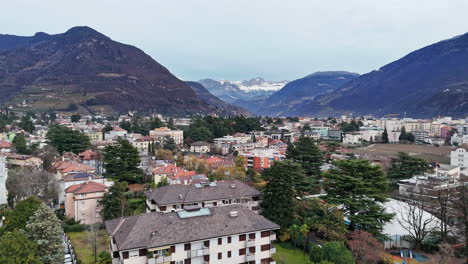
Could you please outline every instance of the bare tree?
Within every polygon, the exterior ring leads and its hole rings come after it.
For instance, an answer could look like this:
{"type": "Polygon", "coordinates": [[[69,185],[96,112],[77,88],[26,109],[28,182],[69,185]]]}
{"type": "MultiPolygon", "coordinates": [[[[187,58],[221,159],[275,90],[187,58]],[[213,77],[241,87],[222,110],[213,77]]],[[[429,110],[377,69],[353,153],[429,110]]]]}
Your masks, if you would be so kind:
{"type": "Polygon", "coordinates": [[[18,168],[20,169],[10,170],[9,175],[6,182],[6,187],[10,195],[14,200],[16,202],[26,198],[30,196],[35,196],[39,198],[48,205],[57,198],[57,181],[54,175],[46,171],[38,169],[26,168],[18,168]]]}
{"type": "Polygon", "coordinates": [[[457,192],[458,194],[454,202],[455,222],[456,227],[458,230],[457,234],[460,234],[460,238],[465,245],[464,251],[466,259],[465,258],[465,263],[468,264],[468,185],[465,185],[458,188],[457,192]]]}
{"type": "Polygon", "coordinates": [[[433,201],[435,206],[434,211],[435,215],[437,216],[440,221],[440,228],[442,241],[446,241],[448,233],[448,224],[451,220],[452,216],[450,208],[450,204],[454,198],[454,188],[441,188],[435,192],[436,199],[433,201]]]}
{"type": "Polygon", "coordinates": [[[93,250],[94,262],[97,262],[97,242],[99,235],[99,231],[100,225],[99,223],[95,223],[95,224],[88,225],[87,233],[89,242],[90,242],[93,250]]]}
{"type": "Polygon", "coordinates": [[[416,245],[416,249],[420,249],[425,238],[429,234],[435,229],[437,219],[434,215],[430,214],[426,211],[426,203],[421,201],[417,201],[413,200],[408,202],[400,202],[400,215],[396,216],[397,220],[404,230],[405,229],[414,238],[416,245]]]}

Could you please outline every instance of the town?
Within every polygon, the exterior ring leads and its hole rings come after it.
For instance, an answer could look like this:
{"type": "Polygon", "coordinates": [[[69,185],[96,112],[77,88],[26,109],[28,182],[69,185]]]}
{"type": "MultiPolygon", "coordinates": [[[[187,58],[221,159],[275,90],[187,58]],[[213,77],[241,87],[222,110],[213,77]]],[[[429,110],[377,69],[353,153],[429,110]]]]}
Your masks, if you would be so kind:
{"type": "Polygon", "coordinates": [[[269,117],[198,115],[185,118],[133,112],[117,116],[85,115],[55,112],[19,112],[3,109],[0,114],[0,261],[17,258],[22,261],[4,263],[96,263],[105,264],[149,263],[191,264],[202,263],[394,263],[404,259],[418,263],[429,261],[457,261],[468,257],[468,120],[445,117],[418,119],[390,115],[382,117],[344,115],[340,117],[313,118],[307,117],[273,118],[269,117]]]}

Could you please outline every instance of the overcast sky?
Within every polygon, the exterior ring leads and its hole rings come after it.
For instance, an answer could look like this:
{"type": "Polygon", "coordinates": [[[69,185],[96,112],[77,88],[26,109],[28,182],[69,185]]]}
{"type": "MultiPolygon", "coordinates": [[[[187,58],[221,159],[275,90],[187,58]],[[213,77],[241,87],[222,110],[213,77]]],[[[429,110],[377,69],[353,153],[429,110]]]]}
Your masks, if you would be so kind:
{"type": "Polygon", "coordinates": [[[87,25],[118,41],[139,47],[179,77],[186,80],[196,80],[204,78],[239,80],[260,76],[274,80],[291,80],[302,77],[315,71],[342,70],[365,73],[378,68],[412,51],[441,40],[468,32],[468,0],[320,0],[142,0],[19,0],[5,1],[0,4],[0,34],[32,35],[36,32],[60,33],[75,25],[87,25]]]}

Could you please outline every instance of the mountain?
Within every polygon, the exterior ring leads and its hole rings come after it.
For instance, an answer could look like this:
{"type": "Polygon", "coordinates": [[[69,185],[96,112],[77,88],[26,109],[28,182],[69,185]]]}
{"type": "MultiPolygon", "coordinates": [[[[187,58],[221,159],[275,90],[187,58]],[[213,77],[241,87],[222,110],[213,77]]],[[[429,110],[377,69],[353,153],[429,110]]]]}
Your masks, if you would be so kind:
{"type": "Polygon", "coordinates": [[[264,80],[263,78],[258,77],[250,80],[239,81],[217,80],[209,79],[205,79],[198,81],[200,83],[208,89],[212,94],[225,101],[231,103],[236,104],[236,101],[241,100],[262,99],[267,97],[280,89],[287,84],[287,81],[283,81],[277,82],[264,80]]]}
{"type": "Polygon", "coordinates": [[[9,35],[0,35],[0,105],[23,111],[35,110],[42,111],[54,110],[60,111],[99,112],[113,113],[134,110],[176,115],[199,114],[209,114],[215,110],[221,112],[217,106],[212,106],[202,99],[184,82],[178,79],[165,68],[138,48],[111,40],[110,38],[88,27],[75,27],[62,34],[50,35],[41,32],[31,37],[21,37],[9,35]]]}
{"type": "Polygon", "coordinates": [[[184,82],[190,87],[191,87],[197,96],[199,98],[211,106],[215,108],[213,112],[219,112],[225,115],[241,115],[250,116],[251,114],[246,110],[242,108],[231,105],[213,95],[201,84],[197,82],[189,81],[184,82]]]}
{"type": "Polygon", "coordinates": [[[335,113],[344,112],[354,112],[358,114],[365,114],[370,113],[378,115],[393,114],[407,115],[413,117],[431,117],[439,115],[465,116],[468,112],[468,32],[466,34],[436,43],[413,52],[396,61],[382,67],[378,70],[365,74],[343,86],[332,95],[320,98],[318,102],[321,106],[333,108],[335,113]]]}
{"type": "Polygon", "coordinates": [[[326,71],[324,72],[316,72],[300,79],[295,80],[288,83],[280,90],[263,100],[254,102],[245,101],[239,104],[246,107],[250,105],[247,109],[248,109],[260,115],[283,116],[312,115],[321,107],[314,107],[314,99],[319,96],[332,93],[343,85],[359,76],[359,74],[342,71],[326,71]]]}

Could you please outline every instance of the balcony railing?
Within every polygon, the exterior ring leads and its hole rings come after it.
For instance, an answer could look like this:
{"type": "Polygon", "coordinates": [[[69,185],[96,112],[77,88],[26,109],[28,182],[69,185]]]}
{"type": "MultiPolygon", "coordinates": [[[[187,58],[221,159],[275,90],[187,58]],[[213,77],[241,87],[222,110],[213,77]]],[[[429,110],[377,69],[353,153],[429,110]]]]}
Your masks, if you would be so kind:
{"type": "Polygon", "coordinates": [[[276,240],[276,233],[271,232],[273,233],[270,235],[270,240],[276,240]]]}
{"type": "Polygon", "coordinates": [[[251,239],[247,240],[247,244],[246,242],[247,247],[254,247],[255,245],[255,240],[251,239]]]}
{"type": "Polygon", "coordinates": [[[168,263],[172,261],[172,256],[159,256],[156,258],[149,258],[148,260],[148,264],[153,264],[168,263]]]}
{"type": "Polygon", "coordinates": [[[246,259],[248,261],[255,261],[255,253],[248,253],[246,259]]]}
{"type": "Polygon", "coordinates": [[[199,249],[187,251],[188,258],[204,256],[205,255],[209,255],[209,248],[201,248],[203,249],[199,249]]]}

